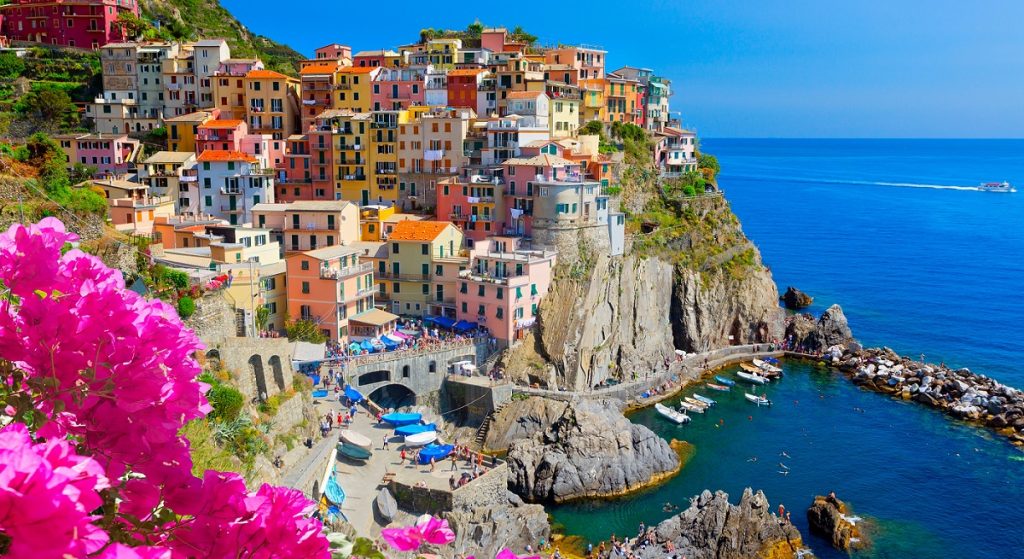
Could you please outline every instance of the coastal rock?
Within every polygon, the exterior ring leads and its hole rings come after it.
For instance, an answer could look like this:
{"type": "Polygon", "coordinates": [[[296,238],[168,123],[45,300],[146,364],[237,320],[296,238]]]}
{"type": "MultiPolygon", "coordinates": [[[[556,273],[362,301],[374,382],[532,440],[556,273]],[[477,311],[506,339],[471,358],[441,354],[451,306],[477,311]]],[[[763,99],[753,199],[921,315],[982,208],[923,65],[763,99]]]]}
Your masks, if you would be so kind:
{"type": "MultiPolygon", "coordinates": [[[[792,340],[794,345],[804,351],[816,353],[824,351],[833,346],[845,346],[854,342],[853,335],[844,313],[839,305],[833,305],[824,311],[816,322],[808,314],[796,315],[787,318],[786,333],[786,338],[792,340]]],[[[891,367],[893,363],[883,361],[881,364],[891,367]]]]}
{"type": "Polygon", "coordinates": [[[792,286],[789,286],[781,298],[786,308],[793,310],[799,310],[810,306],[813,302],[813,298],[800,290],[792,286]]]}
{"type": "Polygon", "coordinates": [[[492,417],[484,444],[484,450],[507,450],[511,443],[516,440],[528,438],[550,427],[565,411],[568,404],[564,402],[540,397],[531,397],[524,400],[511,401],[492,417]]]}
{"type": "Polygon", "coordinates": [[[541,505],[523,503],[516,495],[509,493],[507,501],[484,507],[476,507],[470,510],[459,510],[447,512],[443,515],[456,535],[456,539],[451,545],[439,550],[440,553],[450,553],[453,549],[457,553],[482,557],[494,557],[502,548],[525,549],[526,545],[535,545],[538,541],[550,539],[550,528],[545,510],[541,505]]]}
{"type": "Polygon", "coordinates": [[[827,496],[816,496],[807,513],[810,530],[830,540],[834,548],[843,551],[848,551],[863,548],[864,540],[855,521],[848,516],[848,510],[844,502],[831,495],[827,496]]]}
{"type": "Polygon", "coordinates": [[[705,491],[700,495],[692,499],[689,507],[679,514],[663,521],[653,530],[657,545],[648,546],[635,555],[642,559],[661,559],[667,556],[665,542],[672,542],[675,556],[696,559],[795,558],[803,548],[802,538],[799,532],[792,524],[784,522],[771,512],[768,500],[761,491],[755,493],[747,487],[737,505],[730,504],[726,493],[705,491]]]}
{"type": "Polygon", "coordinates": [[[624,417],[617,401],[573,401],[551,426],[529,438],[512,442],[507,457],[509,472],[509,489],[529,501],[562,502],[577,498],[621,495],[651,484],[677,471],[680,466],[678,455],[667,443],[645,426],[633,423],[624,417]]]}

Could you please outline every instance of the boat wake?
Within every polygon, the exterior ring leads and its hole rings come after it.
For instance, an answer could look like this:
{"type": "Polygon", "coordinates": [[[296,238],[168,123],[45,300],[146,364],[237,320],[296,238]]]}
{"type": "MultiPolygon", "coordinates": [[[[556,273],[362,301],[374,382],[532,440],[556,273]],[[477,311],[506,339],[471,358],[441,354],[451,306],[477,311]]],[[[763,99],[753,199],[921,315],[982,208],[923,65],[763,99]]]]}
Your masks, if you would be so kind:
{"type": "Polygon", "coordinates": [[[746,180],[763,181],[810,183],[865,186],[878,186],[946,190],[971,191],[980,191],[979,187],[973,186],[944,185],[900,182],[850,180],[829,178],[784,177],[747,175],[733,175],[723,173],[723,178],[733,178],[746,180]]]}

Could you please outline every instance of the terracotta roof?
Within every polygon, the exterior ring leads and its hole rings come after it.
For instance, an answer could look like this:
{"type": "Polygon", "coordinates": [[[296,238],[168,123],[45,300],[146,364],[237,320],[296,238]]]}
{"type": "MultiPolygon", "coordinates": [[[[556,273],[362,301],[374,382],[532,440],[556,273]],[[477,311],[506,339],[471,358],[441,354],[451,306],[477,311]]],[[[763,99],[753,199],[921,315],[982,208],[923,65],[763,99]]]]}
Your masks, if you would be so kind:
{"type": "Polygon", "coordinates": [[[445,221],[421,221],[405,220],[397,223],[389,237],[389,240],[396,241],[433,241],[452,223],[445,221]]]}
{"type": "Polygon", "coordinates": [[[380,69],[380,67],[359,67],[353,66],[351,67],[345,67],[338,69],[338,73],[345,74],[367,74],[371,73],[376,70],[380,69]]]}
{"type": "Polygon", "coordinates": [[[301,70],[300,75],[323,74],[330,74],[339,68],[337,65],[325,64],[315,64],[306,67],[301,70]]]}
{"type": "Polygon", "coordinates": [[[246,78],[253,78],[260,79],[267,78],[288,79],[290,77],[275,71],[267,70],[252,70],[245,75],[246,78]]]}
{"type": "Polygon", "coordinates": [[[200,162],[219,162],[242,161],[253,163],[259,161],[254,157],[246,153],[230,150],[204,150],[196,160],[200,162]]]}
{"type": "Polygon", "coordinates": [[[467,76],[475,76],[479,74],[488,71],[485,69],[478,68],[474,69],[458,69],[450,70],[448,73],[449,76],[454,76],[458,77],[467,76]]]}
{"type": "Polygon", "coordinates": [[[510,92],[506,95],[506,99],[531,99],[535,98],[545,93],[542,91],[513,91],[515,92],[510,92]]]}
{"type": "Polygon", "coordinates": [[[200,125],[200,128],[226,129],[235,128],[245,123],[241,120],[226,119],[224,120],[210,120],[200,125]]]}
{"type": "Polygon", "coordinates": [[[511,158],[504,161],[503,164],[508,165],[546,166],[555,166],[574,165],[577,163],[564,158],[547,154],[541,154],[527,158],[511,158]]]}

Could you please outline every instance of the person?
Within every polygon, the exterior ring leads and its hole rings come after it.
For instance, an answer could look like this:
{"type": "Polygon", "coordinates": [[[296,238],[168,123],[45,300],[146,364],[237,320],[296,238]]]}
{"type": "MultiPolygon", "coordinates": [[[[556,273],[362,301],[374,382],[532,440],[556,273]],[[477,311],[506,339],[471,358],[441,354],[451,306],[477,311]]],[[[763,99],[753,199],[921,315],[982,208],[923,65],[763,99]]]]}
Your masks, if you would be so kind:
{"type": "Polygon", "coordinates": [[[404,465],[404,463],[406,459],[406,452],[404,448],[403,448],[400,453],[400,465],[404,465]]]}
{"type": "Polygon", "coordinates": [[[430,472],[433,472],[435,469],[435,459],[436,458],[432,457],[430,459],[430,472]]]}
{"type": "Polygon", "coordinates": [[[785,518],[785,509],[784,505],[780,503],[778,509],[778,515],[780,519],[784,520],[785,518]]]}
{"type": "Polygon", "coordinates": [[[451,457],[451,470],[449,471],[457,471],[457,458],[455,454],[453,453],[451,457]]]}
{"type": "Polygon", "coordinates": [[[386,433],[383,437],[383,441],[382,450],[388,450],[389,438],[387,434],[386,433]]]}
{"type": "Polygon", "coordinates": [[[456,482],[454,474],[450,477],[449,481],[449,485],[451,490],[455,490],[456,488],[456,482]]]}

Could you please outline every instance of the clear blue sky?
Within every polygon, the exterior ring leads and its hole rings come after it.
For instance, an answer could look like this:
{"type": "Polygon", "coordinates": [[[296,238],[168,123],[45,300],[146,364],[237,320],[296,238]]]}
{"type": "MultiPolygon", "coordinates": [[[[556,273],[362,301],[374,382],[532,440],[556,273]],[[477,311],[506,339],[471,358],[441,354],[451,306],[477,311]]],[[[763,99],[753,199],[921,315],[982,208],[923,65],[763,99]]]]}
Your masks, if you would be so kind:
{"type": "Polygon", "coordinates": [[[1024,137],[1024,0],[862,0],[851,2],[808,0],[773,2],[762,0],[661,0],[650,2],[603,0],[540,3],[464,1],[420,2],[311,1],[221,0],[249,28],[308,54],[316,47],[336,41],[351,45],[354,51],[389,47],[415,40],[421,27],[463,28],[477,18],[487,25],[522,26],[546,43],[591,43],[608,49],[609,69],[628,64],[653,68],[674,81],[673,109],[682,113],[683,122],[709,137],[1024,137]]]}

